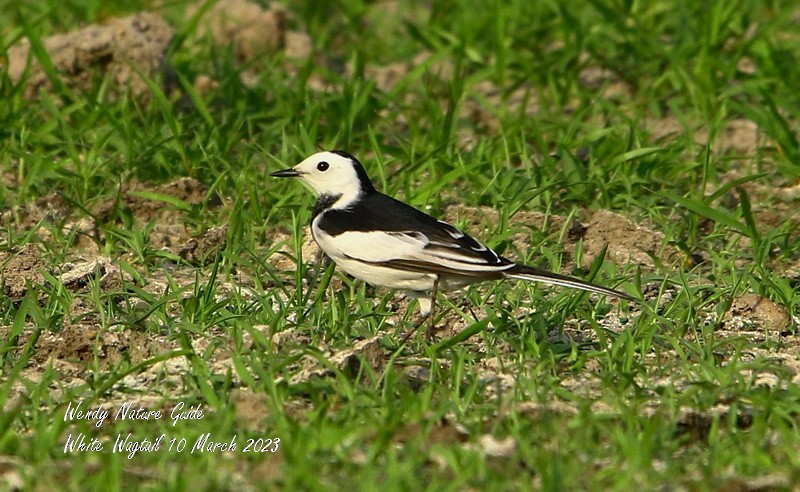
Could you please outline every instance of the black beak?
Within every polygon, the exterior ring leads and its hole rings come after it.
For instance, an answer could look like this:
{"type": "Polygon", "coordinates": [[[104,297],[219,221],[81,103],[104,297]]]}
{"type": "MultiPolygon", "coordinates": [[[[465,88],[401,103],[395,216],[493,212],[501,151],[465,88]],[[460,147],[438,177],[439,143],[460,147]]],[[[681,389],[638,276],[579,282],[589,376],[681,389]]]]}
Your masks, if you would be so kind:
{"type": "Polygon", "coordinates": [[[293,168],[283,170],[274,172],[270,174],[270,176],[275,177],[297,177],[301,175],[302,173],[298,171],[293,168]]]}

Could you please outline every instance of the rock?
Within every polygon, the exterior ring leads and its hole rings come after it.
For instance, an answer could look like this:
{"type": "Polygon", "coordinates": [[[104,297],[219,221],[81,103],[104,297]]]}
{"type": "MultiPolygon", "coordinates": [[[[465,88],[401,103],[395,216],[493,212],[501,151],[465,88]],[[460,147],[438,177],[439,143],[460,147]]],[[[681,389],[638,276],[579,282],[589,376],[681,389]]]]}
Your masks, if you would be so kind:
{"type": "Polygon", "coordinates": [[[227,242],[228,224],[222,226],[211,228],[206,231],[200,236],[191,238],[178,248],[177,252],[180,257],[196,265],[207,265],[216,260],[216,255],[225,248],[227,242]]]}
{"type": "Polygon", "coordinates": [[[664,245],[664,235],[659,232],[653,231],[632,222],[620,215],[610,211],[600,210],[593,215],[583,235],[584,267],[588,266],[607,244],[607,258],[617,264],[622,265],[636,263],[650,267],[655,266],[653,258],[660,258],[663,263],[668,264],[680,260],[680,253],[676,248],[664,245]]]}
{"type": "MultiPolygon", "coordinates": [[[[285,11],[280,8],[271,8],[266,10],[257,4],[246,0],[221,0],[208,10],[200,20],[198,32],[202,34],[210,34],[219,45],[233,45],[235,55],[239,62],[246,63],[266,54],[275,52],[283,48],[285,41],[285,11]]],[[[189,15],[194,15],[200,7],[189,9],[189,15]]]]}
{"type": "MultiPolygon", "coordinates": [[[[112,95],[118,96],[130,90],[134,95],[146,98],[151,91],[137,71],[150,78],[155,78],[160,73],[167,49],[175,32],[162,17],[146,12],[123,18],[112,19],[105,24],[95,24],[70,33],[57,34],[44,39],[42,43],[63,83],[70,88],[81,90],[90,90],[98,77],[107,74],[112,82],[112,95]]],[[[29,56],[31,60],[25,92],[26,97],[33,97],[41,90],[52,90],[52,82],[43,69],[39,60],[32,55],[29,41],[25,40],[8,50],[8,71],[10,79],[17,84],[25,77],[29,56]]]]}
{"type": "Polygon", "coordinates": [[[745,330],[755,328],[781,332],[787,329],[791,324],[792,320],[788,311],[785,307],[757,294],[749,293],[736,298],[723,318],[723,323],[726,329],[732,329],[745,330]]]}
{"type": "Polygon", "coordinates": [[[298,31],[287,31],[284,35],[284,42],[285,56],[290,59],[300,60],[304,60],[310,57],[313,52],[313,42],[311,37],[306,33],[298,31]]]}
{"type": "Polygon", "coordinates": [[[44,277],[41,272],[47,268],[40,251],[34,244],[28,243],[17,252],[5,251],[0,253],[0,291],[15,300],[21,299],[25,294],[30,283],[40,284],[44,282],[44,277]]]}
{"type": "Polygon", "coordinates": [[[65,264],[62,272],[58,277],[60,282],[68,289],[74,291],[78,290],[88,285],[92,278],[99,276],[101,279],[107,272],[107,266],[111,265],[111,260],[107,257],[99,256],[92,259],[75,263],[69,263],[65,264]]]}
{"type": "MultiPolygon", "coordinates": [[[[313,379],[332,376],[336,369],[352,376],[359,374],[362,363],[367,364],[374,372],[379,373],[386,364],[386,353],[381,346],[382,334],[370,338],[356,341],[350,349],[346,349],[331,353],[326,357],[327,363],[321,364],[317,357],[305,356],[301,361],[303,368],[289,379],[289,384],[293,386],[308,382],[313,379]]],[[[275,382],[281,382],[285,379],[281,377],[275,382]]]]}

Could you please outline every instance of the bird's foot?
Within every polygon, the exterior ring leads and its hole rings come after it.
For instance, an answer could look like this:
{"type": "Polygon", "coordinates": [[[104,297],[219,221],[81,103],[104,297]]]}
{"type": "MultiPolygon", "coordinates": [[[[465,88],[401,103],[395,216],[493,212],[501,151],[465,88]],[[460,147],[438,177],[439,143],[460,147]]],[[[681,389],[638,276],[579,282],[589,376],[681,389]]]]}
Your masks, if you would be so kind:
{"type": "Polygon", "coordinates": [[[429,324],[426,333],[426,341],[430,343],[435,340],[435,315],[436,295],[438,291],[439,281],[439,276],[434,277],[433,287],[429,297],[425,296],[420,296],[418,292],[412,296],[418,299],[420,310],[420,320],[404,337],[401,342],[401,345],[405,344],[410,338],[427,320],[429,324]]]}
{"type": "Polygon", "coordinates": [[[401,341],[401,345],[405,344],[427,321],[428,325],[425,331],[426,333],[426,342],[431,343],[436,341],[436,327],[434,323],[434,318],[432,314],[430,314],[421,318],[404,336],[401,341]]]}

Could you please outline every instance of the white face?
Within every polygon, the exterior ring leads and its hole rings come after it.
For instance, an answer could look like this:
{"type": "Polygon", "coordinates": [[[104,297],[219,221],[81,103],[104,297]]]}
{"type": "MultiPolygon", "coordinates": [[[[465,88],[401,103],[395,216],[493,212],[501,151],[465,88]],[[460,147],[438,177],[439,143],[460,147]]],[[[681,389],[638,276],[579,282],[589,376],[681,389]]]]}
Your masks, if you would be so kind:
{"type": "Polygon", "coordinates": [[[319,152],[307,158],[292,168],[300,173],[298,177],[312,188],[316,195],[342,195],[342,201],[347,202],[357,197],[361,191],[361,184],[352,161],[348,158],[331,152],[319,152]]]}

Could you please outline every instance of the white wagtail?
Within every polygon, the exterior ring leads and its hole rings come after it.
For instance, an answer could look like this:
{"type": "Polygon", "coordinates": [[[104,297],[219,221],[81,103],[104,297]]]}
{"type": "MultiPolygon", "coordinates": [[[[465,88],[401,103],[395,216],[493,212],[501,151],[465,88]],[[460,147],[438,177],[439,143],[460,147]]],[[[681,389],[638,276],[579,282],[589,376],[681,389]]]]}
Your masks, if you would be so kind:
{"type": "Polygon", "coordinates": [[[322,251],[347,273],[372,285],[404,290],[412,297],[418,299],[420,314],[423,320],[431,314],[438,290],[457,290],[475,282],[508,278],[535,281],[574,288],[634,301],[633,297],[620,291],[596,285],[571,277],[516,263],[500,255],[450,224],[436,219],[406,204],[379,192],[374,187],[361,163],[349,153],[335,150],[316,153],[292,168],[272,173],[272,177],[298,177],[315,192],[318,198],[313,211],[311,227],[312,235],[322,251]]]}

